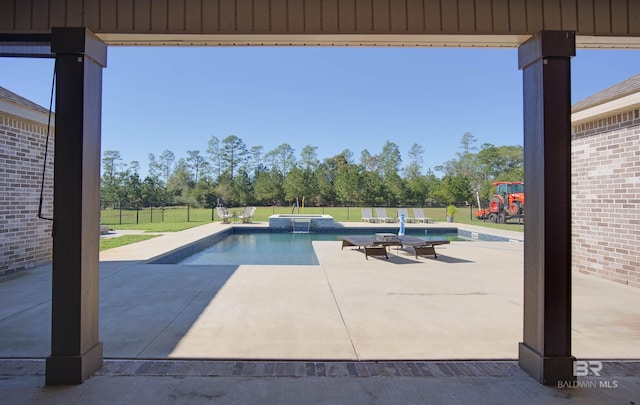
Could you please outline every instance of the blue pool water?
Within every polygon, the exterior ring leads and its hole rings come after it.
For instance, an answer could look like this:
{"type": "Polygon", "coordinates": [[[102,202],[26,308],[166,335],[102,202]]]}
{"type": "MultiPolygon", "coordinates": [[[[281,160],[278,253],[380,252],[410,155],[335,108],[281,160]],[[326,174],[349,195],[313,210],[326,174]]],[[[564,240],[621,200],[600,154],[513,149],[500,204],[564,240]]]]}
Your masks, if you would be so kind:
{"type": "MultiPolygon", "coordinates": [[[[312,241],[336,241],[340,234],[332,233],[317,233],[303,234],[281,233],[263,233],[232,233],[209,247],[179,261],[178,264],[198,265],[315,265],[319,263],[312,246],[312,241]]],[[[412,233],[413,236],[421,237],[427,240],[436,240],[440,239],[459,240],[457,233],[448,233],[426,234],[422,233],[412,233]]],[[[349,231],[349,235],[374,235],[369,229],[367,232],[349,231]]]]}

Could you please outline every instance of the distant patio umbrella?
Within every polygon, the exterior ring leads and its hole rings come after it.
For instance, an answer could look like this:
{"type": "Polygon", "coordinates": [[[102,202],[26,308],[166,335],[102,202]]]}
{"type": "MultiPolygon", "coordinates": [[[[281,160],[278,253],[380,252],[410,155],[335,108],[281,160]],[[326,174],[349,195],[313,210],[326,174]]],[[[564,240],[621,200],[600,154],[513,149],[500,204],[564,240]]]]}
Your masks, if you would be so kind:
{"type": "Polygon", "coordinates": [[[399,219],[400,227],[398,234],[400,236],[406,235],[405,234],[405,215],[403,214],[401,214],[399,219]]]}

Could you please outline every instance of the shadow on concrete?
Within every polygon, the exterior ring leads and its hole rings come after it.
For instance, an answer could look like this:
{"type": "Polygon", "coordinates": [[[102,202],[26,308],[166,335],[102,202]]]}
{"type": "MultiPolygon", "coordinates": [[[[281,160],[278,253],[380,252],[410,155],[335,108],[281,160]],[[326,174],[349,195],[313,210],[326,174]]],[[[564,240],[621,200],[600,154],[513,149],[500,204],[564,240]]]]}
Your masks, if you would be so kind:
{"type": "Polygon", "coordinates": [[[50,352],[52,279],[50,265],[44,265],[0,278],[0,357],[46,357],[50,352]]]}
{"type": "Polygon", "coordinates": [[[153,265],[137,264],[101,281],[100,312],[101,316],[100,323],[101,339],[104,344],[104,357],[147,358],[161,358],[168,357],[178,343],[236,270],[239,266],[223,265],[198,266],[178,265],[153,265]]]}
{"type": "MultiPolygon", "coordinates": [[[[239,266],[218,266],[146,265],[140,261],[100,262],[100,339],[104,345],[104,357],[142,358],[168,357],[177,344],[239,266]]],[[[50,354],[51,336],[51,265],[45,265],[0,279],[0,358],[44,358],[50,354]]]]}
{"type": "Polygon", "coordinates": [[[470,260],[461,259],[456,257],[446,256],[447,255],[438,254],[438,258],[436,259],[431,258],[428,260],[437,260],[437,261],[451,264],[468,263],[474,263],[474,261],[470,260]]]}
{"type": "MultiPolygon", "coordinates": [[[[388,259],[383,256],[369,256],[367,260],[379,260],[395,264],[401,265],[421,263],[427,263],[430,261],[435,260],[442,262],[451,264],[462,263],[473,263],[474,261],[462,259],[455,257],[446,256],[439,253],[437,259],[431,256],[419,256],[416,260],[414,253],[409,251],[391,249],[388,253],[388,259]]],[[[354,248],[351,251],[360,253],[364,257],[364,249],[354,248]]]]}

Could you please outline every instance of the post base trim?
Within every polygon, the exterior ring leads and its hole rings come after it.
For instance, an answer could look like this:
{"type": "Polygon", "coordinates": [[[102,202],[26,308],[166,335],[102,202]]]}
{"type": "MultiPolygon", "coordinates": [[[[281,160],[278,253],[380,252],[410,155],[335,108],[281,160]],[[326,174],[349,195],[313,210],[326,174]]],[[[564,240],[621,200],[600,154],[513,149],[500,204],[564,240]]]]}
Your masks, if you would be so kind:
{"type": "Polygon", "coordinates": [[[571,356],[560,356],[546,357],[536,351],[521,341],[519,344],[519,354],[518,363],[521,369],[544,385],[556,385],[560,382],[572,382],[578,380],[574,374],[574,367],[575,357],[571,356]]]}
{"type": "Polygon", "coordinates": [[[45,385],[65,385],[80,384],[84,382],[103,366],[103,346],[102,342],[98,342],[93,347],[83,354],[75,356],[57,356],[53,355],[46,358],[46,368],[45,385]]]}

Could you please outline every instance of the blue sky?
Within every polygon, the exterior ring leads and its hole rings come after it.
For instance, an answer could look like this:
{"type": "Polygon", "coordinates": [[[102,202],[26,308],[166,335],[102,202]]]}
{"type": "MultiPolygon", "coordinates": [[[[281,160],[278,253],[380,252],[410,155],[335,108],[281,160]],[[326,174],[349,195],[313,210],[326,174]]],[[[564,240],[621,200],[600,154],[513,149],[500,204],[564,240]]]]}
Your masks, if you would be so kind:
{"type": "MultiPolygon", "coordinates": [[[[203,153],[212,134],[220,139],[237,134],[249,147],[263,145],[265,153],[283,143],[291,144],[298,156],[305,145],[316,146],[320,159],[335,155],[349,147],[357,161],[363,148],[377,155],[387,140],[395,142],[403,154],[403,165],[408,163],[407,151],[415,141],[424,147],[424,169],[434,167],[454,157],[464,132],[472,132],[479,146],[485,142],[497,145],[522,145],[522,72],[517,69],[517,49],[349,48],[306,47],[140,48],[109,47],[108,66],[104,70],[102,148],[119,150],[125,163],[138,159],[142,174],[146,174],[148,153],[159,155],[165,148],[173,151],[177,157],[186,157],[188,150],[198,149],[203,153]]],[[[640,50],[579,50],[572,62],[572,102],[578,101],[640,72],[640,50]]],[[[48,108],[53,66],[52,60],[0,58],[0,85],[48,108]]]]}

